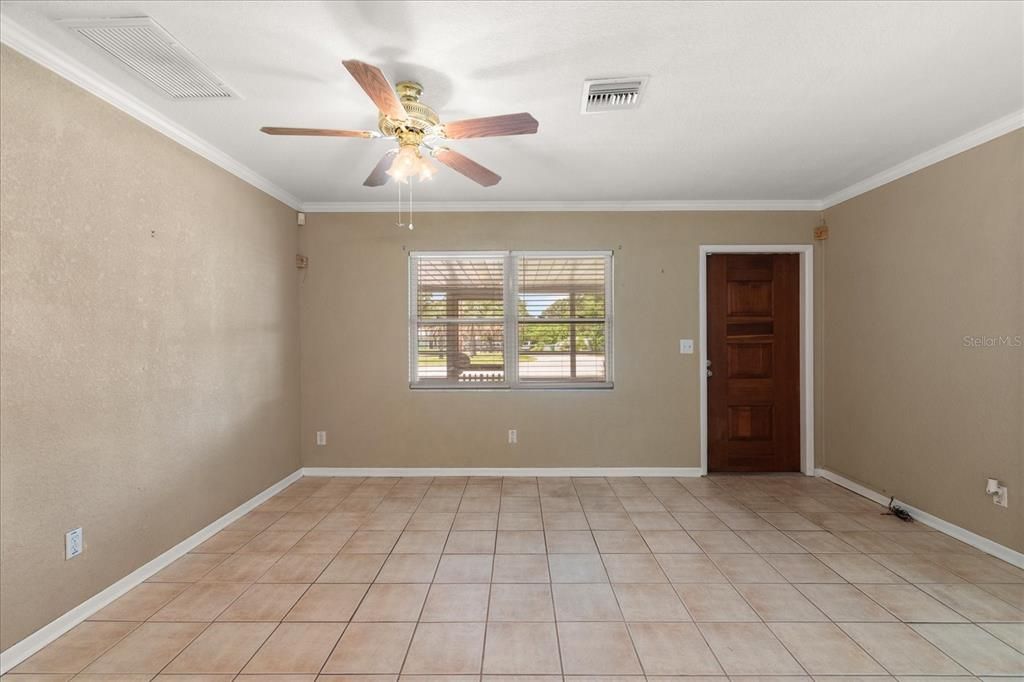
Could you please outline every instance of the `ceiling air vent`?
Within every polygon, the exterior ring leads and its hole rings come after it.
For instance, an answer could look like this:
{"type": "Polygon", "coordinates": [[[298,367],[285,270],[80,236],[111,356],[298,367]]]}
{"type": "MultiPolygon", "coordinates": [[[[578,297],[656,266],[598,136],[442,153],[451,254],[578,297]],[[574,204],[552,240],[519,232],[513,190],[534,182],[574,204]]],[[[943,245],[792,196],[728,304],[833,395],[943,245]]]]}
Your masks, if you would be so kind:
{"type": "Polygon", "coordinates": [[[60,23],[106,53],[147,83],[171,99],[180,100],[209,99],[225,99],[237,97],[234,92],[158,24],[148,17],[84,20],[64,20],[60,23]]]}
{"type": "Polygon", "coordinates": [[[585,114],[598,113],[637,108],[647,81],[647,77],[632,77],[628,78],[584,80],[584,86],[581,113],[585,114]]]}

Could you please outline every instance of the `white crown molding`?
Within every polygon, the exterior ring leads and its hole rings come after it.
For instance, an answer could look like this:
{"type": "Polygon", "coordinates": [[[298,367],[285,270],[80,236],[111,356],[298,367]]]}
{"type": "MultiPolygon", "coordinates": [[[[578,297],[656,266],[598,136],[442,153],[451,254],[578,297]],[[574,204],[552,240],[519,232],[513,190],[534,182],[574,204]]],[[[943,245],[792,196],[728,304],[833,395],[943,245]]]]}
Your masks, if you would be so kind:
{"type": "Polygon", "coordinates": [[[302,203],[299,199],[261,175],[211,144],[170,120],[143,102],[63,52],[42,40],[6,16],[0,16],[0,41],[32,60],[47,68],[199,155],[260,190],[297,210],[302,203]]]}
{"type": "Polygon", "coordinates": [[[404,467],[388,468],[312,467],[303,467],[302,472],[303,476],[314,477],[394,477],[407,476],[411,477],[476,476],[481,477],[502,476],[551,477],[698,477],[702,476],[700,467],[595,467],[561,468],[552,467],[524,468],[509,467],[501,468],[411,468],[404,467]]]}
{"type": "MultiPolygon", "coordinates": [[[[822,211],[843,202],[1016,130],[1024,127],[1024,108],[991,122],[818,200],[689,200],[667,201],[594,201],[426,202],[415,204],[416,212],[558,212],[705,211],[822,211]]],[[[394,212],[394,202],[304,202],[302,211],[309,213],[361,213],[394,212]]]]}
{"type": "MultiPolygon", "coordinates": [[[[817,211],[821,209],[821,202],[817,200],[680,200],[676,201],[487,201],[417,202],[414,207],[416,212],[624,212],[723,211],[817,211]]],[[[301,210],[307,213],[362,213],[395,212],[395,202],[305,202],[301,210]]]]}
{"type": "Polygon", "coordinates": [[[0,674],[4,674],[12,668],[92,615],[193,549],[215,534],[287,487],[302,476],[301,469],[294,472],[224,515],[160,555],[66,613],[0,653],[0,674]]]}
{"type": "Polygon", "coordinates": [[[821,202],[822,211],[922,169],[930,166],[1020,128],[1024,127],[1024,108],[984,125],[976,129],[931,149],[825,197],[821,202]]]}
{"type": "MultiPolygon", "coordinates": [[[[944,520],[897,499],[894,503],[910,512],[915,520],[991,555],[1018,567],[1024,568],[1024,554],[944,520]]],[[[828,469],[818,468],[814,474],[886,507],[889,502],[888,497],[828,469]]]]}
{"type": "MultiPolygon", "coordinates": [[[[1024,126],[1024,109],[996,120],[820,199],[790,200],[567,201],[495,201],[425,202],[415,205],[418,212],[591,212],[758,211],[822,211],[1024,126]]],[[[243,180],[295,209],[309,213],[373,213],[394,211],[394,202],[304,202],[211,144],[170,120],[135,97],[51,45],[6,16],[0,16],[0,41],[116,107],[243,180]]]]}

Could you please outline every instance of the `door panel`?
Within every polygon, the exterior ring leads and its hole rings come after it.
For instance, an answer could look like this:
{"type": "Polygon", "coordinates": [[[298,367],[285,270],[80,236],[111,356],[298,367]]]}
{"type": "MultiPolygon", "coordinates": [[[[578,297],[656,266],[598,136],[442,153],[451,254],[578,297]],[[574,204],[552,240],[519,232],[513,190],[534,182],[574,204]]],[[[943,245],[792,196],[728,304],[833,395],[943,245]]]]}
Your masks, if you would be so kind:
{"type": "Polygon", "coordinates": [[[727,313],[732,318],[755,317],[770,317],[772,309],[772,281],[727,281],[728,302],[727,313]]]}
{"type": "Polygon", "coordinates": [[[800,470],[799,319],[799,256],[795,254],[722,254],[707,256],[707,314],[709,371],[708,394],[709,472],[771,472],[800,470]]]}
{"type": "Polygon", "coordinates": [[[753,441],[764,441],[773,439],[773,421],[772,405],[751,405],[747,406],[729,406],[729,423],[728,436],[730,440],[753,441]]]}
{"type": "Polygon", "coordinates": [[[755,342],[743,344],[736,343],[727,346],[727,369],[729,379],[753,378],[760,379],[769,379],[772,375],[772,344],[763,342],[755,342]]]}

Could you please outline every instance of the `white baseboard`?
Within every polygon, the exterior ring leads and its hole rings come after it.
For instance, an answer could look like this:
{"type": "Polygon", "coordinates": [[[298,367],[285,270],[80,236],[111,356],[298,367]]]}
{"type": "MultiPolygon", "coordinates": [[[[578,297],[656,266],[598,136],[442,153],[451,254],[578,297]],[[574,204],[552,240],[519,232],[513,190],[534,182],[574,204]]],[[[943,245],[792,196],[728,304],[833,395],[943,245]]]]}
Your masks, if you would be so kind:
{"type": "Polygon", "coordinates": [[[301,477],[301,468],[242,504],[133,572],[4,651],[0,653],[0,674],[3,674],[66,632],[173,562],[301,477]]]}
{"type": "Polygon", "coordinates": [[[403,476],[514,476],[539,477],[700,477],[702,473],[700,467],[635,467],[529,468],[413,468],[357,468],[335,467],[306,467],[302,469],[303,476],[361,477],[382,476],[386,477],[403,476]]]}
{"type": "MultiPolygon", "coordinates": [[[[909,511],[915,520],[1015,566],[1024,568],[1024,554],[923,511],[897,499],[895,503],[909,511]]],[[[827,469],[817,468],[815,474],[882,505],[888,505],[889,501],[888,497],[827,469]]]]}

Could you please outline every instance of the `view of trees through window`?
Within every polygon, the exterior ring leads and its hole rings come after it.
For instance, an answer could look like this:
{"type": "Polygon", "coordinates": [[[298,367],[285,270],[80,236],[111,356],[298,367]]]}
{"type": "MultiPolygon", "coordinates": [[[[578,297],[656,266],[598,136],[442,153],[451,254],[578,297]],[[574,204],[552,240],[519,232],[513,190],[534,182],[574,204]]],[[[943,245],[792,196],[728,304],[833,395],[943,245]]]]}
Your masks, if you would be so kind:
{"type": "Polygon", "coordinates": [[[578,351],[604,351],[604,324],[571,323],[559,321],[566,318],[591,318],[604,319],[604,294],[566,294],[549,304],[537,315],[531,315],[523,297],[520,295],[519,311],[520,327],[519,334],[521,351],[537,350],[564,351],[574,347],[578,351]],[[531,320],[560,320],[541,324],[531,324],[531,320]]]}

